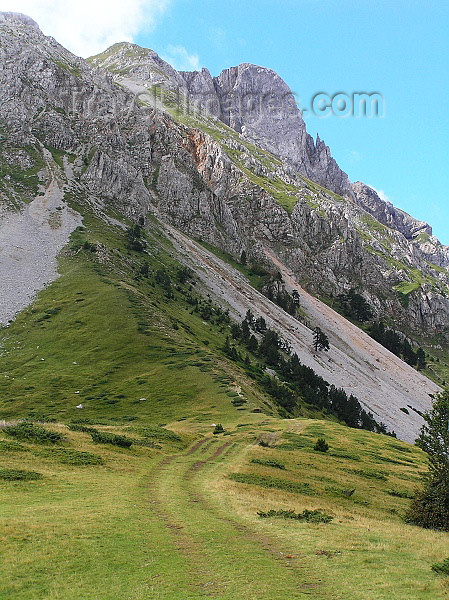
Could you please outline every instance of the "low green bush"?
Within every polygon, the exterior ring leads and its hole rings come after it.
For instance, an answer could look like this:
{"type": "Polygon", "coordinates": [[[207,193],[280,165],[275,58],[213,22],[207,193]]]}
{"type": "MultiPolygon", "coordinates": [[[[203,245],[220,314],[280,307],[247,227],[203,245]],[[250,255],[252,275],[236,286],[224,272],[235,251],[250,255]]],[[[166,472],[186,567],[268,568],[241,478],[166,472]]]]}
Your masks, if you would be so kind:
{"type": "Polygon", "coordinates": [[[224,428],[222,424],[217,424],[214,429],[213,432],[213,434],[217,435],[218,434],[224,433],[224,428]]]}
{"type": "Polygon", "coordinates": [[[368,479],[374,479],[380,481],[387,481],[387,477],[385,473],[379,471],[363,470],[351,470],[347,469],[346,471],[349,473],[368,479]]]}
{"type": "Polygon", "coordinates": [[[310,487],[308,483],[296,482],[272,477],[253,474],[237,473],[229,474],[229,478],[234,481],[240,483],[255,485],[266,488],[271,488],[283,490],[288,492],[309,495],[315,495],[315,491],[310,487]]]}
{"type": "Polygon", "coordinates": [[[133,442],[134,441],[122,435],[118,435],[106,432],[95,431],[91,433],[93,443],[109,444],[125,448],[130,448],[133,442]]]}
{"type": "Polygon", "coordinates": [[[388,494],[392,496],[402,498],[411,499],[415,498],[415,493],[407,490],[401,490],[391,489],[393,490],[388,490],[388,494]]]}
{"type": "Polygon", "coordinates": [[[146,438],[176,442],[181,442],[182,440],[180,436],[176,433],[161,426],[147,426],[145,427],[133,428],[132,431],[134,431],[146,438]]]}
{"type": "Polygon", "coordinates": [[[20,470],[16,469],[0,468],[0,479],[4,480],[13,481],[24,481],[37,480],[42,478],[42,474],[32,471],[20,470]]]}
{"type": "Polygon", "coordinates": [[[285,464],[275,460],[269,459],[260,459],[256,458],[251,461],[254,464],[258,464],[263,466],[267,466],[279,469],[284,470],[286,469],[285,464]]]}
{"type": "Polygon", "coordinates": [[[39,425],[28,422],[22,422],[15,425],[3,428],[3,432],[8,435],[24,441],[27,441],[37,443],[60,443],[64,441],[64,436],[58,432],[50,431],[39,425]]]}
{"type": "Polygon", "coordinates": [[[53,449],[47,449],[40,452],[40,455],[46,458],[52,459],[59,463],[63,464],[76,466],[95,465],[103,464],[103,460],[101,456],[88,452],[80,451],[64,448],[57,448],[53,449]]]}
{"type": "Polygon", "coordinates": [[[436,563],[431,566],[432,570],[438,574],[440,575],[449,576],[449,557],[440,563],[436,563]]]}
{"type": "Polygon", "coordinates": [[[317,451],[322,452],[326,452],[329,450],[329,446],[325,439],[326,438],[318,438],[314,446],[314,450],[317,451]]]}
{"type": "Polygon", "coordinates": [[[69,423],[67,426],[71,431],[78,432],[93,433],[98,431],[97,429],[85,425],[74,423],[69,423]]]}
{"type": "Polygon", "coordinates": [[[18,452],[27,451],[30,450],[17,442],[14,441],[0,440],[0,451],[9,452],[18,452]]]}
{"type": "Polygon", "coordinates": [[[257,513],[260,518],[280,518],[297,520],[315,523],[330,523],[333,519],[333,517],[319,510],[314,510],[310,511],[306,509],[301,513],[295,513],[294,510],[272,510],[265,512],[261,511],[257,513]]]}

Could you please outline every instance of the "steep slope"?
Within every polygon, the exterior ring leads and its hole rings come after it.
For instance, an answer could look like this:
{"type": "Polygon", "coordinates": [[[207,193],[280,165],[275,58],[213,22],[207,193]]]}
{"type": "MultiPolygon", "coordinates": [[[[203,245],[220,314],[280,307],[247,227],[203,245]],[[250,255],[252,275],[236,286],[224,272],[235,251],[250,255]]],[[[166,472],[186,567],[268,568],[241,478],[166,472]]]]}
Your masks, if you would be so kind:
{"type": "Polygon", "coordinates": [[[383,422],[402,439],[413,443],[423,421],[419,413],[428,410],[430,406],[429,394],[435,393],[440,389],[424,376],[398,358],[340,315],[312,296],[299,286],[289,270],[268,251],[269,258],[276,264],[290,290],[297,289],[300,293],[301,306],[310,323],[323,329],[331,341],[331,351],[323,355],[313,352],[313,333],[311,327],[296,320],[253,288],[243,276],[206,249],[200,246],[171,227],[167,233],[180,254],[195,271],[205,287],[220,303],[228,305],[233,315],[239,320],[243,319],[249,306],[259,316],[263,316],[269,326],[277,330],[290,344],[302,363],[310,367],[328,382],[353,394],[372,412],[377,420],[383,422]]]}
{"type": "MultiPolygon", "coordinates": [[[[162,97],[167,106],[163,112],[139,96],[114,82],[111,74],[93,68],[44,35],[25,18],[6,15],[0,23],[2,36],[1,59],[5,67],[0,73],[0,106],[2,179],[1,198],[6,211],[25,211],[24,201],[33,202],[40,190],[51,189],[55,179],[67,205],[87,219],[92,210],[99,222],[94,231],[105,228],[100,237],[107,237],[111,224],[123,231],[125,217],[152,230],[152,214],[190,236],[226,250],[238,259],[244,250],[252,263],[260,263],[273,272],[280,267],[310,291],[335,295],[355,285],[371,300],[379,317],[396,320],[414,332],[445,333],[449,304],[446,295],[448,279],[446,270],[429,264],[402,234],[379,223],[350,199],[338,195],[314,183],[264,149],[258,147],[218,120],[187,115],[170,103],[172,96],[162,97]],[[406,294],[401,284],[409,282],[406,294]]],[[[409,404],[419,410],[429,405],[427,393],[436,387],[405,367],[405,372],[416,377],[417,384],[413,390],[391,381],[397,376],[397,362],[387,374],[386,389],[372,373],[378,371],[375,359],[366,351],[343,357],[351,340],[335,337],[335,352],[343,369],[312,357],[309,329],[301,327],[248,289],[254,313],[279,314],[277,328],[297,327],[296,344],[306,364],[314,364],[327,380],[360,392],[362,402],[409,440],[416,434],[419,423],[415,413],[401,425],[397,410],[392,415],[389,392],[396,397],[395,410],[409,404]]],[[[150,52],[120,44],[107,54],[110,62],[117,53],[132,66],[142,60],[145,73],[166,67],[150,52]]],[[[43,398],[42,378],[35,384],[19,383],[24,376],[18,355],[12,365],[22,376],[15,378],[13,399],[31,397],[37,407],[43,398]],[[35,390],[27,395],[28,384],[35,390]]],[[[64,372],[55,383],[61,407],[65,401],[64,372]]],[[[114,381],[102,394],[121,395],[120,385],[114,381]]],[[[100,239],[97,269],[108,259],[100,239]]],[[[52,256],[47,258],[48,281],[55,276],[52,256]]],[[[42,307],[39,324],[51,319],[53,314],[42,307]]],[[[197,253],[198,268],[208,270],[207,259],[197,253]]],[[[90,242],[97,243],[98,232],[79,251],[90,253],[90,242]]],[[[378,345],[364,338],[375,357],[379,351],[378,345]]],[[[1,274],[8,274],[10,263],[0,260],[1,274]]],[[[138,267],[124,260],[124,270],[131,268],[128,279],[138,267]]],[[[79,380],[71,380],[70,388],[81,392],[79,380]]],[[[132,395],[138,395],[135,373],[132,379],[132,395]]],[[[83,394],[99,399],[88,385],[83,394]]],[[[6,235],[12,215],[3,217],[6,235]]],[[[237,286],[234,272],[226,284],[237,286]]],[[[29,344],[29,360],[37,359],[29,344]]],[[[31,267],[39,272],[36,255],[31,267]]],[[[73,294],[73,284],[64,291],[73,294]]]]}

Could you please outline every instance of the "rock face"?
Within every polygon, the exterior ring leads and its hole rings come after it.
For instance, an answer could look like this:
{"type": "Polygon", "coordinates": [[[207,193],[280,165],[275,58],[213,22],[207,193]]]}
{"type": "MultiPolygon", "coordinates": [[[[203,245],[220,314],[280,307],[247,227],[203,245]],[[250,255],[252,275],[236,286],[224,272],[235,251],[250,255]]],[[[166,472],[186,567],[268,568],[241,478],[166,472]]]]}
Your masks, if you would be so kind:
{"type": "Polygon", "coordinates": [[[219,76],[212,79],[206,68],[199,73],[181,73],[186,83],[189,94],[205,112],[217,118],[255,144],[266,149],[286,162],[301,173],[327,188],[341,195],[351,194],[351,189],[347,175],[343,173],[331,156],[329,148],[317,137],[316,144],[306,131],[305,124],[296,103],[294,95],[286,83],[273,70],[251,64],[243,64],[224,70],[219,76]]]}
{"type": "Polygon", "coordinates": [[[395,208],[392,204],[381,199],[375,190],[360,182],[356,182],[352,186],[356,201],[364,210],[373,216],[376,220],[385,225],[400,232],[408,239],[412,239],[419,234],[426,234],[432,237],[432,228],[426,223],[415,219],[402,210],[395,208]]]}
{"type": "Polygon", "coordinates": [[[224,70],[218,77],[212,78],[209,71],[205,68],[197,72],[177,72],[154,52],[134,45],[121,43],[113,46],[103,53],[89,59],[92,64],[112,72],[118,81],[127,84],[132,78],[150,86],[159,85],[185,99],[191,111],[213,117],[221,121],[251,142],[267,150],[283,160],[294,169],[327,188],[341,195],[352,195],[352,190],[347,176],[338,166],[325,143],[318,136],[315,142],[307,132],[293,93],[285,82],[273,70],[251,64],[244,64],[224,70]]]}
{"type": "Polygon", "coordinates": [[[354,287],[370,301],[378,317],[392,319],[409,333],[449,334],[448,251],[432,235],[428,226],[382,202],[371,188],[355,183],[353,189],[321,140],[314,142],[308,135],[289,88],[272,70],[245,64],[225,71],[216,79],[206,70],[196,73],[178,73],[153,52],[130,44],[118,44],[87,62],[72,55],[26,18],[3,13],[0,19],[0,161],[4,175],[0,183],[0,203],[21,206],[22,199],[34,200],[40,185],[48,186],[55,176],[67,202],[86,202],[103,214],[113,209],[134,220],[151,212],[191,236],[198,237],[239,257],[244,249],[249,259],[275,269],[267,256],[276,256],[310,292],[335,296],[354,287]],[[205,107],[203,111],[185,112],[186,97],[205,107]],[[151,102],[153,90],[160,85],[167,89],[157,105],[151,102]]]}

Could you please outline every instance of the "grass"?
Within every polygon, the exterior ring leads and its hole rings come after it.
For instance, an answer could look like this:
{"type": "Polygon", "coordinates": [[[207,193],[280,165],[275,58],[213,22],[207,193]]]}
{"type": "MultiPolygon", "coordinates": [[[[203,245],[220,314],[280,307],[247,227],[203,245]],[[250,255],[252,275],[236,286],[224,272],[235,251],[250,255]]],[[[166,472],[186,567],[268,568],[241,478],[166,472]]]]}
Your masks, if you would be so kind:
{"type": "Polygon", "coordinates": [[[222,356],[221,351],[226,335],[224,330],[193,313],[185,300],[185,292],[176,292],[175,298],[167,301],[151,277],[136,279],[135,275],[144,258],[150,262],[151,274],[164,263],[173,274],[176,264],[154,238],[148,242],[152,257],[127,250],[123,233],[118,230],[105,231],[93,216],[85,217],[86,231],[77,231],[72,238],[71,247],[60,260],[61,277],[51,286],[40,294],[32,307],[22,313],[10,327],[1,331],[3,377],[0,381],[0,413],[3,418],[25,418],[37,410],[47,418],[51,417],[67,422],[81,417],[107,421],[135,419],[142,424],[166,423],[183,416],[214,421],[219,414],[239,416],[226,394],[237,381],[248,401],[247,412],[260,405],[265,397],[251,386],[242,373],[222,356]],[[82,249],[85,240],[102,247],[106,258],[100,266],[96,253],[82,249]],[[230,383],[223,385],[219,378],[224,376],[230,383]]]}
{"type": "Polygon", "coordinates": [[[446,580],[432,573],[431,566],[447,555],[447,535],[423,530],[403,524],[402,517],[426,467],[423,452],[400,441],[324,421],[281,419],[264,404],[266,397],[220,352],[228,329],[212,320],[206,321],[185,301],[186,289],[173,285],[173,298],[154,282],[154,273],[163,266],[174,281],[177,265],[155,224],[147,238],[148,254],[130,251],[120,228],[105,228],[93,214],[84,211],[84,228],[76,231],[60,261],[60,278],[40,294],[34,304],[1,332],[2,376],[0,383],[0,418],[10,420],[29,417],[42,422],[34,430],[51,433],[52,444],[40,444],[40,435],[12,438],[0,427],[0,559],[2,566],[0,597],[26,600],[30,598],[103,600],[151,598],[169,600],[215,596],[223,600],[241,598],[289,600],[293,598],[431,599],[447,597],[446,580]],[[256,513],[305,515],[317,510],[333,519],[325,525],[295,518],[261,519],[256,513]],[[93,442],[92,430],[132,440],[131,448],[93,442]],[[331,450],[324,454],[313,450],[317,437],[327,439],[331,450]],[[238,409],[232,404],[238,387],[248,403],[238,409]],[[150,277],[137,274],[144,259],[149,263],[150,277]],[[213,436],[213,427],[222,422],[226,435],[213,436]],[[96,253],[85,249],[85,242],[96,245],[96,253]],[[265,448],[256,443],[265,438],[271,441],[265,448]]]}
{"type": "MultiPolygon", "coordinates": [[[[95,424],[98,430],[128,436],[148,434],[151,439],[166,440],[163,450],[133,445],[130,449],[94,444],[87,432],[69,430],[65,425],[47,423],[44,428],[64,436],[64,447],[47,447],[28,441],[21,443],[22,450],[2,453],[1,469],[41,473],[40,480],[0,480],[2,535],[0,549],[3,576],[0,585],[0,597],[13,598],[113,599],[118,597],[174,599],[212,595],[224,600],[242,597],[286,600],[309,597],[311,590],[316,600],[340,597],[367,599],[445,598],[445,577],[436,577],[431,568],[446,552],[448,535],[405,525],[401,518],[426,462],[420,449],[382,436],[322,421],[278,419],[255,415],[259,420],[235,429],[223,418],[229,437],[215,437],[204,422],[193,440],[191,425],[183,420],[169,428],[156,425],[141,428],[132,423],[113,426],[95,424]],[[316,435],[325,436],[330,442],[333,454],[313,452],[316,435]],[[63,460],[67,456],[97,456],[101,461],[87,465],[63,460]],[[262,447],[253,444],[263,431],[273,436],[274,447],[262,447]],[[281,478],[272,476],[274,463],[284,465],[281,478]],[[388,479],[366,477],[366,473],[379,473],[379,467],[388,479]],[[350,497],[333,492],[356,488],[350,497]],[[399,464],[397,458],[406,456],[412,462],[399,464]],[[285,450],[286,440],[297,447],[285,450]],[[380,458],[393,459],[385,464],[380,458]]],[[[8,441],[7,436],[0,431],[0,441],[8,441]]]]}

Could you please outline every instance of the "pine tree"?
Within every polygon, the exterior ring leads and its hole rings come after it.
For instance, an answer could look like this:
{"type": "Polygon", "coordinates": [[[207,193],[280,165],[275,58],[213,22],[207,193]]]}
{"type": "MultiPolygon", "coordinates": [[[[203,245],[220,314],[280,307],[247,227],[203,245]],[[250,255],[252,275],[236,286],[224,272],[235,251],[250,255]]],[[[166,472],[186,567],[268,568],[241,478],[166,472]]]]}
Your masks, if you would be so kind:
{"type": "Polygon", "coordinates": [[[407,521],[426,528],[449,531],[449,391],[445,391],[437,396],[431,410],[423,415],[425,422],[416,443],[419,447],[427,453],[429,464],[429,473],[424,476],[423,487],[411,504],[407,516],[407,521]]]}
{"type": "Polygon", "coordinates": [[[314,332],[314,347],[315,351],[322,351],[320,350],[328,351],[330,347],[329,341],[327,335],[322,331],[320,327],[315,327],[314,332]]]}
{"type": "Polygon", "coordinates": [[[426,368],[426,360],[424,351],[421,347],[417,349],[416,355],[417,361],[417,365],[416,365],[418,370],[422,370],[426,368]]]}

